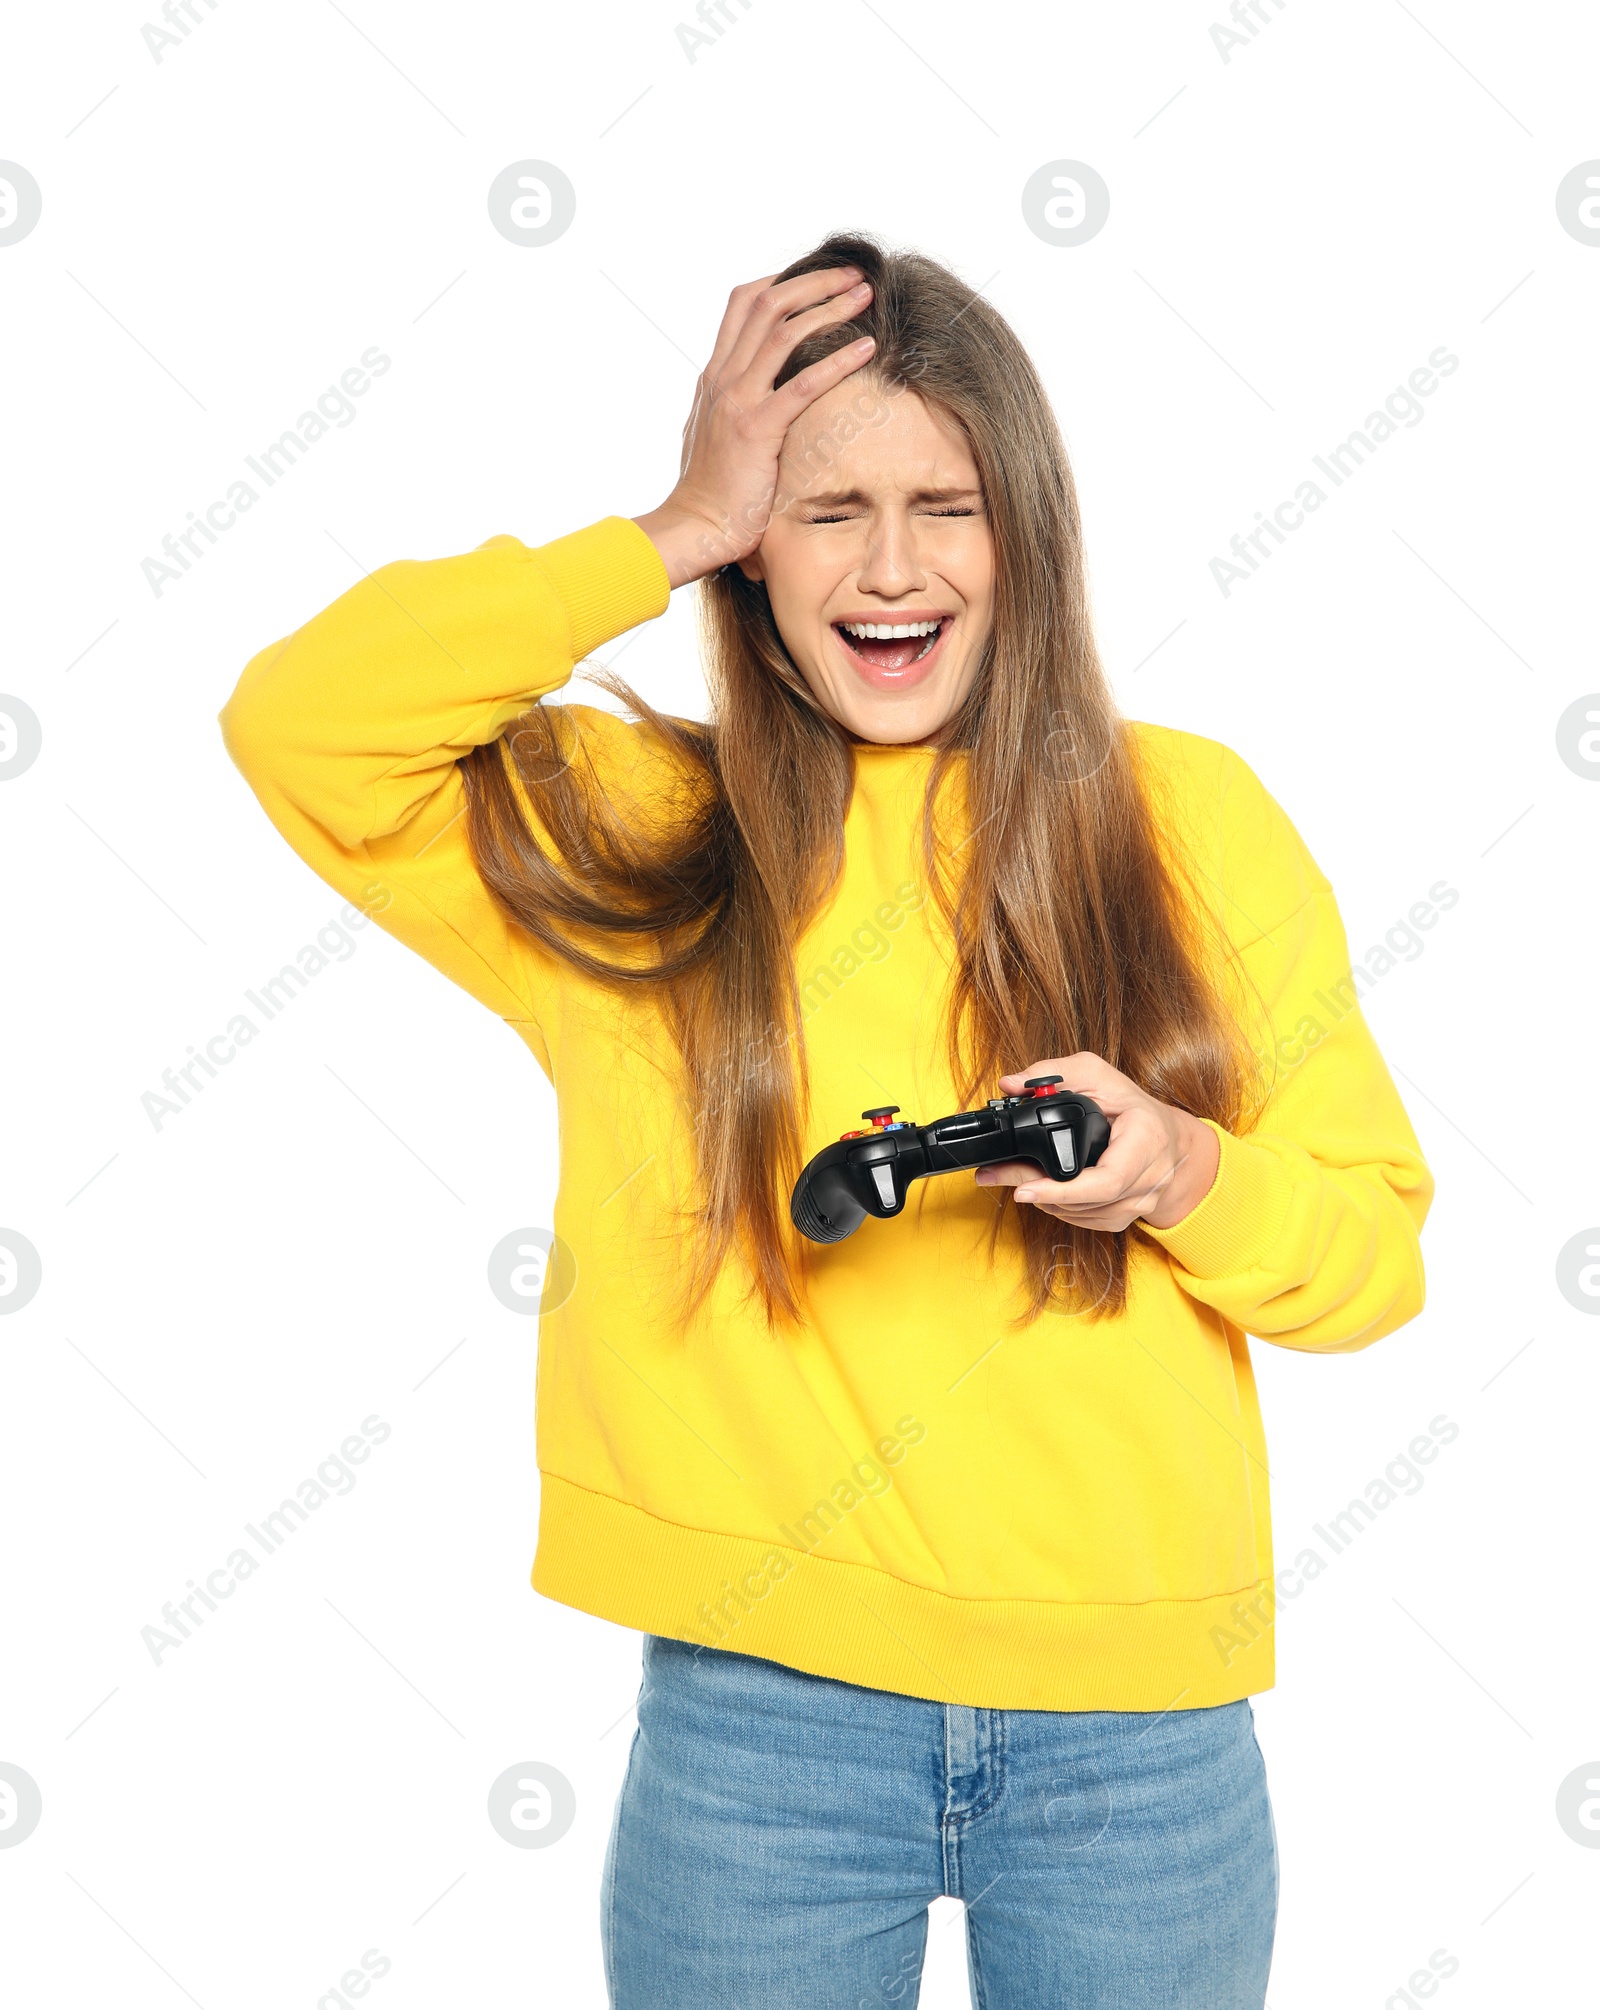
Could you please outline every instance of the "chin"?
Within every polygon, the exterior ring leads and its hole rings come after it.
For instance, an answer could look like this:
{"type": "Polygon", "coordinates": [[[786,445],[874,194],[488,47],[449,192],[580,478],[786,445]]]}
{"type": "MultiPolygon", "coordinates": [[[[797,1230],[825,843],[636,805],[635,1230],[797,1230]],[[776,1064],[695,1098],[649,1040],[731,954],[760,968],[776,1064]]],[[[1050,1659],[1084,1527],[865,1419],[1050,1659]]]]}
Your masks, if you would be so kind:
{"type": "Polygon", "coordinates": [[[961,706],[966,690],[942,686],[934,690],[926,687],[897,694],[852,690],[839,695],[843,701],[829,706],[834,716],[859,738],[884,745],[908,745],[928,741],[938,735],[961,706]]]}
{"type": "Polygon", "coordinates": [[[937,689],[926,685],[896,693],[850,685],[840,688],[839,679],[808,679],[815,695],[828,715],[856,739],[882,745],[913,745],[933,740],[960,708],[966,694],[965,686],[952,690],[943,679],[937,689]]]}
{"type": "Polygon", "coordinates": [[[880,745],[913,745],[930,740],[942,729],[949,715],[944,712],[926,711],[919,707],[915,713],[897,708],[886,708],[881,712],[858,712],[841,720],[857,739],[880,745]]]}

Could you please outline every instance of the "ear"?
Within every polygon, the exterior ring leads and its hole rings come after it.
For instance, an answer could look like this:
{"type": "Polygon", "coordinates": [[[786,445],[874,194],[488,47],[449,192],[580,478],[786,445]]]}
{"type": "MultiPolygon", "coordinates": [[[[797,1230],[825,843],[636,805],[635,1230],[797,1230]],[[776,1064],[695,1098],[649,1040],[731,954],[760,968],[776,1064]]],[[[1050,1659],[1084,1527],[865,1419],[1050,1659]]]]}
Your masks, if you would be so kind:
{"type": "Polygon", "coordinates": [[[743,575],[747,580],[757,583],[765,582],[765,574],[759,544],[756,548],[736,562],[743,575]]]}

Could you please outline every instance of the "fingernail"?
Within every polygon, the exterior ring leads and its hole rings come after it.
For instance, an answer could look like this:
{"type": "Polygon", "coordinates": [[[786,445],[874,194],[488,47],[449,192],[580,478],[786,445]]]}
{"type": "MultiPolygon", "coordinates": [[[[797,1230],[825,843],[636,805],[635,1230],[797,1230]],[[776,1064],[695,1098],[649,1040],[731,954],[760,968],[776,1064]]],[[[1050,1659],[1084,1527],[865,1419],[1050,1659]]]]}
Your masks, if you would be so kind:
{"type": "Polygon", "coordinates": [[[855,298],[865,298],[871,294],[871,285],[864,281],[851,288],[848,297],[855,298]]]}
{"type": "Polygon", "coordinates": [[[875,345],[874,338],[869,336],[861,339],[852,345],[854,352],[864,353],[872,349],[875,345]]]}
{"type": "Polygon", "coordinates": [[[1035,1197],[1033,1189],[1018,1188],[1015,1193],[1015,1200],[1020,1203],[1033,1201],[1035,1197]]]}

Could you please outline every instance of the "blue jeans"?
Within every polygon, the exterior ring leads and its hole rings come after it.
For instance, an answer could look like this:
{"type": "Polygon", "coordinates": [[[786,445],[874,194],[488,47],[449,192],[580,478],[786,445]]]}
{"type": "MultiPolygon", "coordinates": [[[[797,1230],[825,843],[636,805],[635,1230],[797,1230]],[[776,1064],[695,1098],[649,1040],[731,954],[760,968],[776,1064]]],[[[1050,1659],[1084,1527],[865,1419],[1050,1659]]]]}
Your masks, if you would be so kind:
{"type": "Polygon", "coordinates": [[[917,2001],[932,1899],[944,1893],[965,1901],[969,1987],[980,2010],[1262,2010],[1277,1909],[1277,1855],[1265,1775],[1248,1701],[1163,1714],[997,1710],[935,1703],[821,1678],[737,1653],[647,1635],[635,1737],[607,1851],[601,1903],[606,1972],[612,2010],[909,2010],[917,2001]]]}

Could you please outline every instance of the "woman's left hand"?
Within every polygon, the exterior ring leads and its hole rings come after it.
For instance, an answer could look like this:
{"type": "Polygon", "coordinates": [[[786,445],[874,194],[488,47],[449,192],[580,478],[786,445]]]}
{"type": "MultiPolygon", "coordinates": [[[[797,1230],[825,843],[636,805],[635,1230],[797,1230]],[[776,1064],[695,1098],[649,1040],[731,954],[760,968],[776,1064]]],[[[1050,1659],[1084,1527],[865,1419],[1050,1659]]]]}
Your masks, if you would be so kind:
{"type": "Polygon", "coordinates": [[[1091,1097],[1111,1123],[1111,1137],[1099,1161],[1066,1183],[1043,1178],[1033,1167],[1014,1162],[979,1169],[975,1176],[979,1185],[1015,1187],[1017,1203],[1029,1203],[1062,1220],[1105,1231],[1119,1231],[1140,1220],[1157,1229],[1174,1226],[1193,1210],[1213,1184],[1221,1151],[1215,1131],[1191,1114],[1153,1099],[1128,1078],[1093,1053],[1083,1052],[1064,1058],[1042,1059],[1000,1079],[1001,1094],[1022,1094],[1026,1077],[1061,1075],[1063,1088],[1091,1097]]]}

